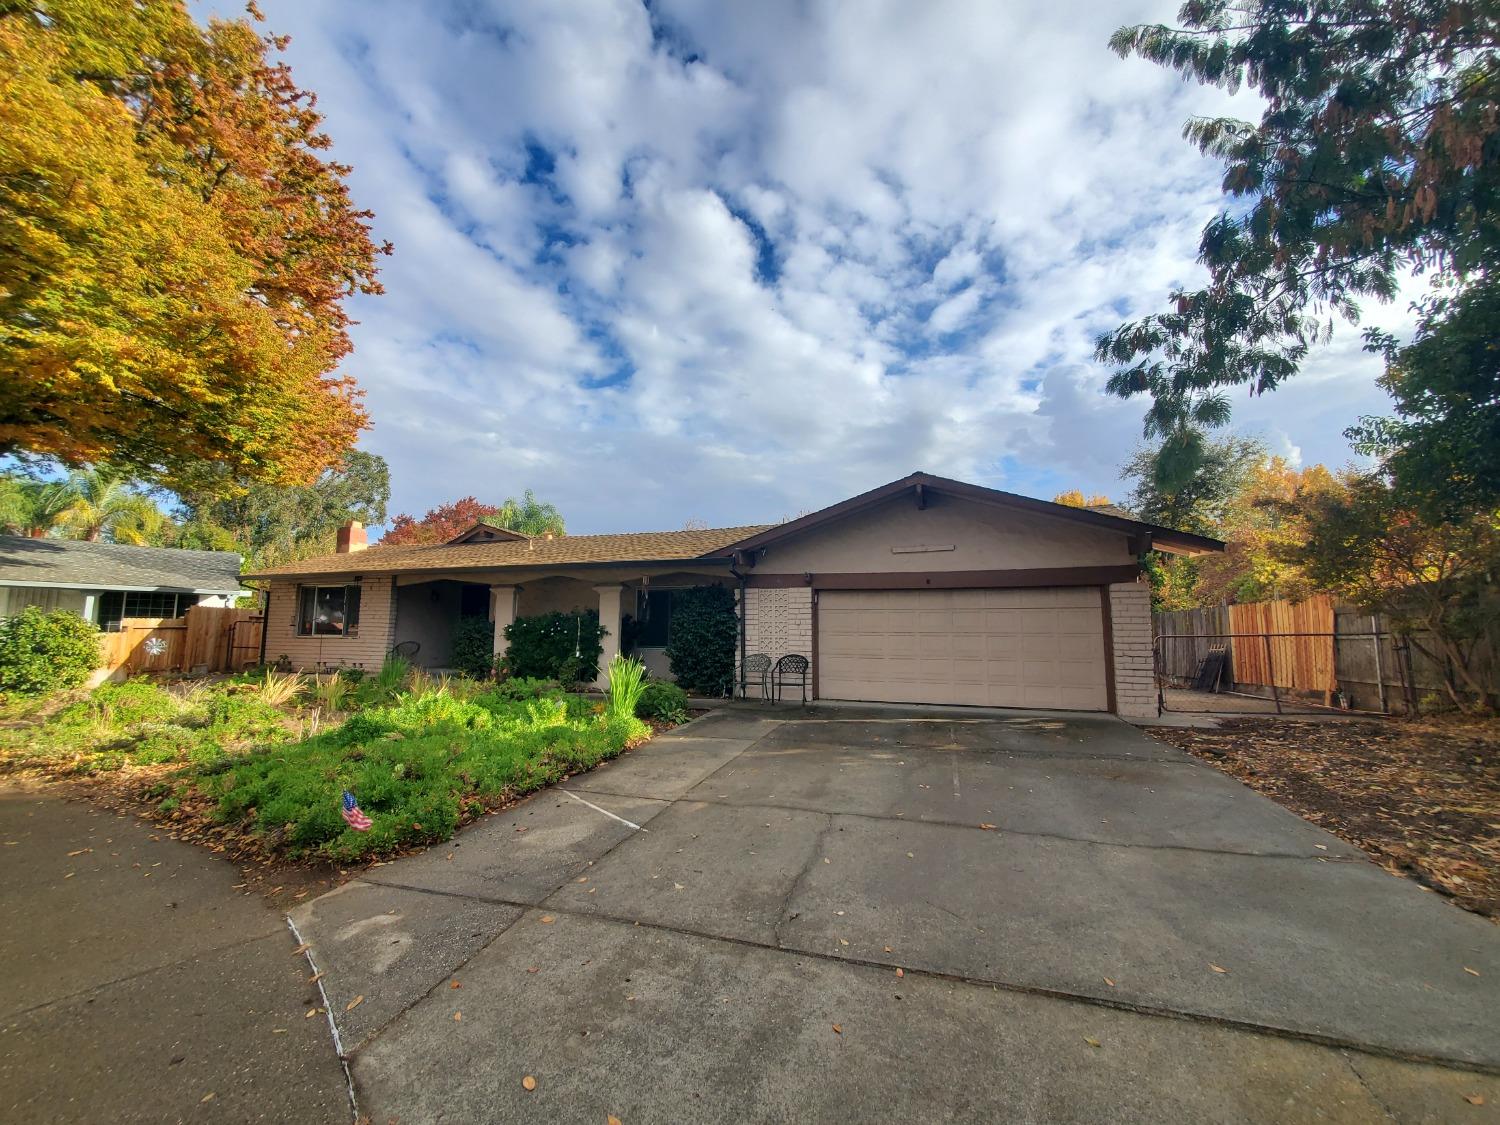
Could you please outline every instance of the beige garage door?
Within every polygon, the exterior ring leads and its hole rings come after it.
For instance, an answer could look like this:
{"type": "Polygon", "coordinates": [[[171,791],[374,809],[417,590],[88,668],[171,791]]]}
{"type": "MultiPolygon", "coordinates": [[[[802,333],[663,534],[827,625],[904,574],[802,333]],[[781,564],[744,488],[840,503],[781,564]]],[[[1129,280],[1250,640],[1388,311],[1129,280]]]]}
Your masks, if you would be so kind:
{"type": "Polygon", "coordinates": [[[829,699],[1089,710],[1107,709],[1101,603],[1097,587],[990,590],[819,591],[817,607],[818,696],[829,699]]]}

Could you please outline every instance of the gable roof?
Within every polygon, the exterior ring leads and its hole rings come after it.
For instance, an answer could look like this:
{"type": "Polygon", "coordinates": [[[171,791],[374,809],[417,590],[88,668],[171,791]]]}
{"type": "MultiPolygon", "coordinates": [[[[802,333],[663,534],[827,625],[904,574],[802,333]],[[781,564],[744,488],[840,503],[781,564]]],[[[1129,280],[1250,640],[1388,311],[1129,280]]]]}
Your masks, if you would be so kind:
{"type": "Polygon", "coordinates": [[[448,546],[477,541],[516,541],[528,539],[527,535],[480,521],[444,542],[448,546]]]}
{"type": "Polygon", "coordinates": [[[91,589],[148,590],[227,594],[240,591],[240,555],[230,552],[141,547],[100,542],[7,536],[0,536],[0,584],[91,589]]]}
{"type": "Polygon", "coordinates": [[[248,574],[247,578],[292,577],[349,574],[377,574],[533,568],[539,566],[571,565],[582,566],[633,563],[649,564],[729,558],[725,546],[767,529],[768,524],[732,528],[591,535],[567,535],[552,539],[524,539],[408,547],[372,547],[356,553],[319,556],[248,574]]]}
{"type": "Polygon", "coordinates": [[[851,515],[897,496],[911,493],[920,501],[926,491],[946,494],[975,502],[1021,510],[1048,517],[1072,521],[1137,537],[1146,545],[1169,552],[1192,555],[1223,551],[1226,544],[1212,538],[1175,530],[1130,518],[1118,509],[1078,508],[975,485],[922,472],[914,472],[908,476],[820,510],[758,532],[723,549],[730,552],[749,551],[851,515]]]}

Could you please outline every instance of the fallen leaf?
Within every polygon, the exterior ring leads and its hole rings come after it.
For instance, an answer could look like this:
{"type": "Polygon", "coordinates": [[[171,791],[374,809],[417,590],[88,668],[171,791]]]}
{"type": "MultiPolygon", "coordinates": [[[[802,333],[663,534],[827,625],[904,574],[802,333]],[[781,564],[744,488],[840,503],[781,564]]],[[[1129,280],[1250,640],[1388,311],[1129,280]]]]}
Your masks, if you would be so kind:
{"type": "Polygon", "coordinates": [[[556,921],[552,915],[543,915],[539,921],[543,924],[550,924],[556,921]]]}
{"type": "Polygon", "coordinates": [[[1481,1095],[1477,1094],[1464,1095],[1465,1101],[1472,1105],[1479,1106],[1483,1106],[1486,1102],[1485,1098],[1481,1095]]]}
{"type": "Polygon", "coordinates": [[[307,979],[307,983],[315,983],[323,978],[325,971],[319,971],[307,979]]]}
{"type": "Polygon", "coordinates": [[[1227,974],[1229,970],[1218,965],[1211,963],[1208,965],[1214,973],[1221,974],[1227,974]]]}
{"type": "Polygon", "coordinates": [[[461,984],[456,980],[452,980],[450,983],[450,989],[457,989],[461,988],[461,984]]]}
{"type": "Polygon", "coordinates": [[[524,1089],[529,1092],[535,1090],[537,1085],[537,1081],[532,1075],[527,1075],[522,1078],[521,1084],[524,1089]]]}
{"type": "Polygon", "coordinates": [[[1096,1038],[1085,1036],[1084,1040],[1090,1047],[1097,1048],[1103,1047],[1101,1041],[1096,1038]]]}
{"type": "Polygon", "coordinates": [[[462,1018],[462,1014],[461,1011],[455,1011],[453,1015],[453,1020],[456,1022],[461,1022],[462,1018]]]}
{"type": "Polygon", "coordinates": [[[904,970],[898,967],[895,971],[895,975],[899,978],[904,978],[904,970]]]}
{"type": "Polygon", "coordinates": [[[1479,971],[1467,966],[1463,966],[1464,972],[1477,977],[1481,975],[1479,971]]]}
{"type": "Polygon", "coordinates": [[[75,876],[76,872],[68,872],[64,877],[64,879],[69,879],[75,876]]]}
{"type": "Polygon", "coordinates": [[[893,951],[892,947],[888,946],[884,946],[884,953],[892,953],[893,951]]]}
{"type": "Polygon", "coordinates": [[[832,1027],[833,1032],[840,1035],[842,1034],[842,1028],[840,1024],[834,1023],[832,1027]]]}
{"type": "Polygon", "coordinates": [[[991,823],[980,823],[979,828],[986,831],[995,830],[997,826],[991,823]]]}
{"type": "Polygon", "coordinates": [[[1110,987],[1115,987],[1115,982],[1113,979],[1106,977],[1102,977],[1103,981],[1110,987]]]}
{"type": "Polygon", "coordinates": [[[623,1124],[620,1118],[612,1114],[607,1115],[606,1125],[623,1125],[623,1124]]]}
{"type": "Polygon", "coordinates": [[[214,1099],[216,1095],[214,1092],[209,1092],[200,1100],[200,1104],[206,1103],[214,1099]]]}
{"type": "Polygon", "coordinates": [[[914,853],[910,852],[909,852],[905,854],[907,855],[907,858],[914,858],[914,853]]]}
{"type": "Polygon", "coordinates": [[[531,966],[526,969],[528,974],[534,974],[539,972],[539,966],[531,966]]]}
{"type": "Polygon", "coordinates": [[[585,883],[589,880],[587,876],[579,876],[575,881],[580,884],[585,883]]]}
{"type": "Polygon", "coordinates": [[[87,847],[67,853],[68,857],[70,858],[86,854],[91,853],[93,849],[87,847]]]}
{"type": "Polygon", "coordinates": [[[283,1028],[277,1028],[272,1031],[273,1034],[286,1034],[289,1029],[283,1028]]]}
{"type": "Polygon", "coordinates": [[[300,955],[308,951],[312,946],[308,943],[301,944],[292,951],[292,955],[295,956],[300,955]]]}
{"type": "Polygon", "coordinates": [[[850,942],[846,939],[840,938],[839,943],[843,946],[848,946],[850,942]]]}
{"type": "Polygon", "coordinates": [[[304,1018],[312,1018],[319,1013],[319,1008],[313,1007],[306,1012],[304,1018]]]}
{"type": "Polygon", "coordinates": [[[357,996],[346,1005],[346,1012],[351,1011],[364,1001],[364,997],[362,994],[357,996]]]}

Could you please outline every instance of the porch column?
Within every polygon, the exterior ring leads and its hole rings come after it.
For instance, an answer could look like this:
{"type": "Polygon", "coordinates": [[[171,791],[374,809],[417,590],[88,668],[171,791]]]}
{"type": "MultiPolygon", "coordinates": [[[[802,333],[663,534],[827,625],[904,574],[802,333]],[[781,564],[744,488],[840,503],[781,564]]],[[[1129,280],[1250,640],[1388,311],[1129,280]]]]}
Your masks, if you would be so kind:
{"type": "Polygon", "coordinates": [[[507,652],[508,643],[504,634],[505,628],[514,622],[518,603],[519,587],[493,584],[490,588],[490,618],[494,623],[493,653],[497,661],[507,652]]]}
{"type": "Polygon", "coordinates": [[[596,688],[603,690],[608,686],[607,668],[610,662],[620,651],[619,637],[621,628],[623,587],[618,584],[594,587],[599,597],[599,619],[605,630],[601,643],[602,647],[598,677],[595,683],[596,688]]]}

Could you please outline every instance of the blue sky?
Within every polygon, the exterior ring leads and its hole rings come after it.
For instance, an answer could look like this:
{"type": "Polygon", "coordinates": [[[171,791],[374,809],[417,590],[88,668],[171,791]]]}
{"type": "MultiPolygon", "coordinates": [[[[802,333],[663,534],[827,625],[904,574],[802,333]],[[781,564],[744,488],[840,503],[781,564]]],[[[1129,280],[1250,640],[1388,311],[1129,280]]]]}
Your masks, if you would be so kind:
{"type": "MultiPolygon", "coordinates": [[[[394,511],[416,511],[470,493],[494,502],[529,488],[561,507],[573,532],[741,524],[795,515],[918,469],[1044,497],[1071,486],[1121,497],[1118,467],[1138,442],[1142,404],[1106,398],[1091,341],[1126,318],[1157,310],[1174,284],[1194,281],[1196,234],[1219,205],[1219,170],[1180,139],[1188,115],[1255,107],[1182,82],[1153,65],[1112,56],[1105,41],[1119,23],[1170,18],[1174,5],[1068,0],[957,3],[679,0],[413,4],[402,0],[262,0],[269,30],[292,35],[287,57],[301,86],[314,89],[359,204],[376,211],[375,234],[397,247],[382,271],[387,294],[354,302],[356,350],[345,365],[364,387],[375,426],[361,443],[391,462],[394,511]]],[[[1350,460],[1342,428],[1385,403],[1355,330],[1340,330],[1291,385],[1262,400],[1236,400],[1236,427],[1305,462],[1350,460]]],[[[1400,331],[1408,317],[1404,303],[1366,317],[1400,331]]]]}

